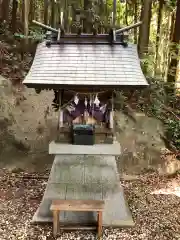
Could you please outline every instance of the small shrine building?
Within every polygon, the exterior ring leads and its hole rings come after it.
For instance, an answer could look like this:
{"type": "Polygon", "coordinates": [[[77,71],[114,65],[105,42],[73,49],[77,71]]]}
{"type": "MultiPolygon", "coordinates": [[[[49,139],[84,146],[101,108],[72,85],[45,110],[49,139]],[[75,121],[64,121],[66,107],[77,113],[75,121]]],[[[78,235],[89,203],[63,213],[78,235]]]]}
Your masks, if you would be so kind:
{"type": "Polygon", "coordinates": [[[141,68],[136,45],[125,43],[121,36],[112,31],[111,34],[95,35],[64,35],[61,37],[55,37],[51,36],[48,40],[43,42],[38,45],[35,57],[31,68],[23,83],[25,85],[30,88],[35,88],[38,93],[43,89],[54,90],[55,95],[54,104],[54,108],[59,111],[58,129],[56,139],[57,142],[89,145],[103,143],[113,143],[113,136],[114,96],[114,91],[121,90],[125,88],[132,89],[137,89],[149,86],[148,85],[141,68]]]}

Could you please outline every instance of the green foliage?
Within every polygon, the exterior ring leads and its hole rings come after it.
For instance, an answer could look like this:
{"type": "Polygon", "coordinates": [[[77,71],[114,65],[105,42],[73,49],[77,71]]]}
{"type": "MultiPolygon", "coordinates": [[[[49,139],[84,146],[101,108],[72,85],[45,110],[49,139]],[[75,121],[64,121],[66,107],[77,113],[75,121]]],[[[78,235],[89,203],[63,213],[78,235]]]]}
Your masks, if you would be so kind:
{"type": "Polygon", "coordinates": [[[29,36],[32,36],[33,39],[37,39],[42,40],[45,38],[45,34],[43,33],[41,29],[37,28],[33,28],[31,27],[29,32],[29,36]]]}
{"type": "Polygon", "coordinates": [[[152,77],[153,76],[154,68],[154,63],[155,65],[154,60],[154,55],[149,52],[148,55],[144,55],[144,58],[139,61],[141,61],[141,65],[143,72],[146,76],[152,77]]]}
{"type": "Polygon", "coordinates": [[[160,79],[156,78],[148,78],[148,81],[150,84],[149,88],[143,91],[139,98],[138,102],[138,106],[142,111],[147,113],[148,115],[153,116],[163,121],[165,128],[165,133],[169,142],[173,145],[179,150],[180,150],[180,121],[178,118],[180,115],[180,111],[179,111],[177,106],[178,98],[179,97],[174,94],[168,95],[165,90],[166,88],[166,83],[160,79]]]}
{"type": "Polygon", "coordinates": [[[146,113],[147,115],[152,116],[159,118],[162,118],[160,117],[163,111],[163,106],[165,105],[167,97],[165,93],[164,87],[164,83],[161,79],[155,78],[147,78],[147,79],[149,83],[150,84],[148,88],[140,92],[137,92],[137,107],[142,111],[146,113]]]}
{"type": "Polygon", "coordinates": [[[127,100],[127,98],[124,94],[123,91],[115,91],[115,96],[116,96],[114,100],[114,104],[116,109],[123,109],[126,104],[127,100]]]}
{"type": "Polygon", "coordinates": [[[169,140],[170,139],[173,145],[179,150],[180,150],[180,121],[178,120],[171,119],[168,119],[165,121],[166,133],[167,136],[169,140]]]}
{"type": "Polygon", "coordinates": [[[116,109],[125,109],[125,106],[129,106],[137,111],[141,111],[147,115],[151,117],[157,118],[163,122],[165,127],[165,134],[169,142],[180,151],[180,122],[178,118],[180,115],[180,110],[178,110],[178,98],[175,94],[167,95],[165,90],[166,84],[162,79],[158,78],[148,77],[147,79],[149,83],[149,87],[143,90],[136,90],[133,94],[133,99],[132,95],[127,92],[120,91],[120,92],[116,91],[115,106],[116,109]]]}
{"type": "Polygon", "coordinates": [[[177,2],[177,0],[165,0],[166,5],[171,9],[173,10],[176,6],[177,2]]]}
{"type": "MultiPolygon", "coordinates": [[[[45,34],[44,34],[41,32],[43,31],[38,28],[30,28],[29,33],[28,39],[38,40],[41,41],[45,38],[45,34]]],[[[18,37],[22,39],[26,38],[26,36],[24,34],[20,33],[15,33],[14,36],[17,37],[18,37]]]]}

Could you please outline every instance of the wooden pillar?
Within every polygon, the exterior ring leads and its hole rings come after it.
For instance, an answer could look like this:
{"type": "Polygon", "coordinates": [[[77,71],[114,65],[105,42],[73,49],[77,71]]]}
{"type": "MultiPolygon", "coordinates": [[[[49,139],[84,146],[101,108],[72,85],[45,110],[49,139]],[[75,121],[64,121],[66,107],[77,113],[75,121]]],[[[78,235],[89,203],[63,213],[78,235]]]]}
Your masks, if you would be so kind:
{"type": "Polygon", "coordinates": [[[114,127],[114,97],[112,92],[112,107],[110,113],[110,126],[109,126],[112,130],[114,127]]]}
{"type": "Polygon", "coordinates": [[[56,210],[54,210],[53,213],[53,235],[55,238],[58,232],[59,221],[59,217],[60,211],[56,210]]]}
{"type": "Polygon", "coordinates": [[[61,89],[59,92],[59,115],[58,124],[58,128],[59,130],[62,126],[63,128],[63,115],[62,102],[63,92],[61,89]]]}
{"type": "Polygon", "coordinates": [[[114,90],[112,93],[112,107],[110,113],[110,126],[109,126],[111,130],[112,128],[113,139],[113,143],[117,141],[116,140],[114,128],[114,114],[115,116],[114,111],[114,90]]]}
{"type": "Polygon", "coordinates": [[[99,211],[98,214],[98,239],[100,240],[102,237],[102,220],[103,222],[102,217],[102,211],[99,211]]]}

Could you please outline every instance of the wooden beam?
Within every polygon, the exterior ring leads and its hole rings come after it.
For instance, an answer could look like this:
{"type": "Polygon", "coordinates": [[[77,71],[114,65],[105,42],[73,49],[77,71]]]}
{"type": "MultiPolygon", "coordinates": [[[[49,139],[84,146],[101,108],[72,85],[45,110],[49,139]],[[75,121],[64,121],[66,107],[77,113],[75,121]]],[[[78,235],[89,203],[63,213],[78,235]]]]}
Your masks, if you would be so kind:
{"type": "Polygon", "coordinates": [[[103,211],[104,209],[104,205],[105,205],[104,201],[98,200],[53,200],[50,209],[52,211],[62,210],[63,211],[103,211]]]}
{"type": "Polygon", "coordinates": [[[143,22],[140,22],[133,24],[129,26],[127,26],[121,29],[116,30],[116,34],[118,34],[122,33],[126,31],[128,31],[132,29],[140,26],[140,24],[141,26],[143,22]]]}
{"type": "MultiPolygon", "coordinates": [[[[43,27],[45,29],[49,30],[53,32],[58,33],[58,30],[49,26],[39,22],[35,20],[33,20],[32,23],[34,23],[36,25],[43,27]]],[[[28,0],[24,0],[26,1],[28,0]]]]}

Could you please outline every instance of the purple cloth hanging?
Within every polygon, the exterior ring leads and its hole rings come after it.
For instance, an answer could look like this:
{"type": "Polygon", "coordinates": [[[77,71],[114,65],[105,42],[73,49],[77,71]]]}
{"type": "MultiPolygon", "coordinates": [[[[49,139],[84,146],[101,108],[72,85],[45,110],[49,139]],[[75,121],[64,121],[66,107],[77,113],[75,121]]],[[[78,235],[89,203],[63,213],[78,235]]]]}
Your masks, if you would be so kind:
{"type": "Polygon", "coordinates": [[[102,105],[96,106],[94,103],[90,108],[89,112],[91,116],[92,116],[98,121],[103,122],[104,121],[105,109],[101,109],[103,110],[99,109],[103,106],[102,105]]]}
{"type": "Polygon", "coordinates": [[[77,105],[73,102],[71,105],[73,109],[74,107],[74,109],[70,111],[67,109],[67,110],[72,118],[73,118],[73,120],[80,116],[84,113],[85,107],[84,102],[81,100],[79,100],[79,103],[77,105]]]}

